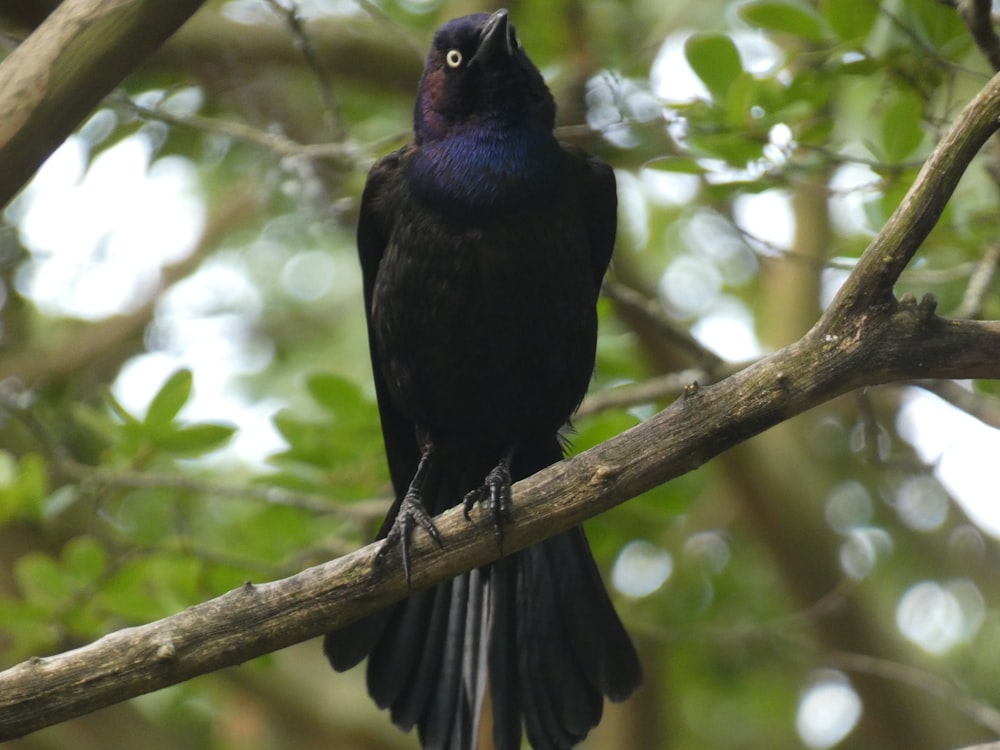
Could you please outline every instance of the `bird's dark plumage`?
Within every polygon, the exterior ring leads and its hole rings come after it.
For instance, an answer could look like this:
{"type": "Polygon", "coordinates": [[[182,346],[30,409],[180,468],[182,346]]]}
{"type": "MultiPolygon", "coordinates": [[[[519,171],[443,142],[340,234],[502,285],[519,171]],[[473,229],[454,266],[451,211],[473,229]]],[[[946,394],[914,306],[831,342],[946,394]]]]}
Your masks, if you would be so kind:
{"type": "MultiPolygon", "coordinates": [[[[370,172],[362,200],[358,234],[373,371],[389,468],[397,499],[378,536],[400,543],[408,566],[407,540],[415,524],[434,530],[428,518],[466,500],[487,505],[502,531],[509,484],[563,458],[558,434],[585,393],[595,362],[597,294],[611,255],[616,229],[615,176],[607,165],[553,139],[555,104],[538,70],[526,56],[505,11],[456,18],[440,28],[434,37],[415,105],[415,142],[378,161],[370,172]],[[497,497],[480,490],[486,480],[497,497]]],[[[517,750],[523,727],[534,750],[560,750],[577,744],[600,719],[604,696],[622,701],[642,679],[636,653],[607,596],[581,527],[577,528],[431,589],[325,637],[324,650],[336,670],[349,668],[368,655],[368,691],[402,729],[417,727],[424,749],[466,750],[474,747],[485,697],[489,695],[496,749],[517,750]]]]}

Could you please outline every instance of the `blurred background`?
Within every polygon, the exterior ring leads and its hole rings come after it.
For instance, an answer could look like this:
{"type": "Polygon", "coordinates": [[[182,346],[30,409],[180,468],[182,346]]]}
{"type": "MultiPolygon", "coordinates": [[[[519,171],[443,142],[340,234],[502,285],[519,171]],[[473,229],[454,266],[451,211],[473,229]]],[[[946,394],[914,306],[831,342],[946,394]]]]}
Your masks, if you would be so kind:
{"type": "MultiPolygon", "coordinates": [[[[0,668],[86,643],[112,631],[163,617],[241,584],[286,576],[364,545],[388,504],[388,482],[370,376],[354,231],[360,193],[370,163],[408,139],[415,88],[433,29],[450,17],[499,6],[438,0],[212,0],[82,124],[0,216],[0,668]]],[[[645,665],[646,685],[630,702],[612,707],[584,748],[942,750],[1000,737],[1000,577],[996,383],[935,382],[881,386],[840,397],[589,523],[588,535],[645,665]]],[[[559,136],[607,159],[618,175],[621,231],[603,299],[597,372],[572,434],[574,452],[598,444],[668,405],[687,383],[716,381],[805,334],[898,202],[947,126],[992,73],[953,3],[929,0],[507,2],[525,47],[549,82],[559,104],[559,136]]],[[[369,702],[362,669],[335,675],[312,641],[31,735],[10,748],[396,749],[418,747],[369,702]]],[[[998,173],[989,146],[968,171],[943,218],[897,287],[897,294],[933,292],[946,316],[998,318],[1000,299],[991,283],[1000,254],[998,173]]],[[[56,2],[0,2],[0,55],[9,54],[56,2]]]]}

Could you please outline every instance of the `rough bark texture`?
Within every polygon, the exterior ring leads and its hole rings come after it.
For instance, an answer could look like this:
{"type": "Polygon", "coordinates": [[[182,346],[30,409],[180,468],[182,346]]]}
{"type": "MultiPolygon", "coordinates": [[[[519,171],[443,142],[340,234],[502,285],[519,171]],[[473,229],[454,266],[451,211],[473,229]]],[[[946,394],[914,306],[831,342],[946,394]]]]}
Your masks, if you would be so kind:
{"type": "Polygon", "coordinates": [[[0,206],[5,205],[31,177],[42,163],[87,115],[123,78],[148,57],[201,6],[204,0],[65,0],[0,66],[0,154],[0,206]]]}

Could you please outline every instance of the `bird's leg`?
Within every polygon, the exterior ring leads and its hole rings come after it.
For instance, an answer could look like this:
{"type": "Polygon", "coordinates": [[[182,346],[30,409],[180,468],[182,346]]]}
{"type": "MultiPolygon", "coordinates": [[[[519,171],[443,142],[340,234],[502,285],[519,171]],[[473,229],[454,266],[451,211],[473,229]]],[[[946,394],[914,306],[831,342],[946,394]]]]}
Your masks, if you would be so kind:
{"type": "Polygon", "coordinates": [[[464,516],[469,520],[471,508],[478,503],[484,504],[492,513],[494,532],[498,547],[502,547],[504,532],[504,523],[511,520],[512,501],[510,463],[513,451],[511,448],[502,456],[496,467],[487,474],[482,485],[466,494],[463,502],[464,516]]]}
{"type": "Polygon", "coordinates": [[[418,525],[425,529],[438,546],[444,548],[438,531],[423,502],[423,488],[430,465],[434,447],[428,442],[423,449],[417,469],[399,506],[396,517],[377,554],[376,561],[381,560],[397,543],[401,543],[402,564],[408,587],[411,581],[410,541],[414,527],[418,525]]]}

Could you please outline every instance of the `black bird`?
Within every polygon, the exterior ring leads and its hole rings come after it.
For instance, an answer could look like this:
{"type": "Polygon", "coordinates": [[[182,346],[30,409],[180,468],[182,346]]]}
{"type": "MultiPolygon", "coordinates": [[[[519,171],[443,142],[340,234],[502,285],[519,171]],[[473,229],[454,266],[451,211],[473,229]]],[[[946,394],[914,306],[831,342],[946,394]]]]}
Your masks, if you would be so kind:
{"type": "MultiPolygon", "coordinates": [[[[435,33],[417,95],[413,143],[381,159],[371,169],[362,198],[358,235],[372,364],[386,451],[396,499],[379,533],[385,554],[398,543],[409,576],[409,536],[418,524],[440,542],[430,517],[464,501],[467,513],[478,503],[491,513],[499,542],[510,511],[510,484],[563,458],[559,433],[584,395],[594,368],[597,324],[595,307],[616,234],[616,188],[612,170],[604,163],[554,139],[555,103],[540,74],[523,50],[506,10],[454,18],[435,33]]],[[[474,747],[487,694],[490,702],[496,749],[520,749],[522,723],[534,750],[571,748],[600,721],[604,696],[620,702],[642,681],[638,657],[606,593],[582,529],[577,528],[413,596],[391,608],[326,636],[324,650],[335,670],[349,669],[368,655],[368,690],[404,731],[416,726],[424,749],[469,750],[474,747]]]]}

